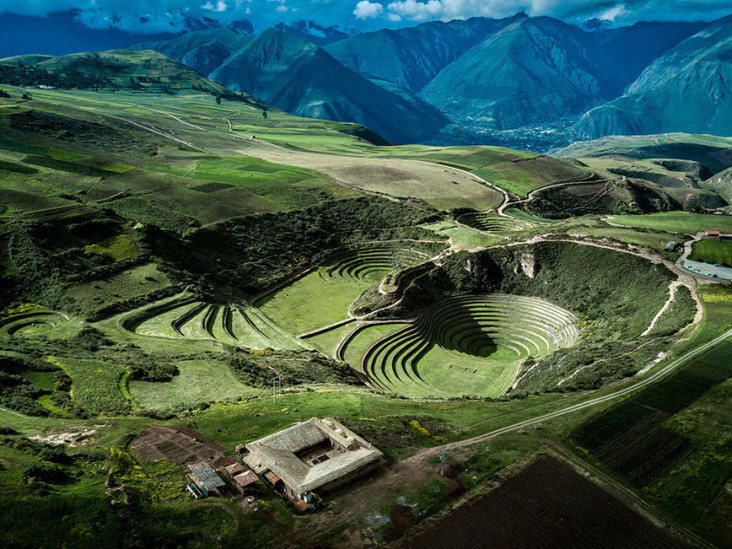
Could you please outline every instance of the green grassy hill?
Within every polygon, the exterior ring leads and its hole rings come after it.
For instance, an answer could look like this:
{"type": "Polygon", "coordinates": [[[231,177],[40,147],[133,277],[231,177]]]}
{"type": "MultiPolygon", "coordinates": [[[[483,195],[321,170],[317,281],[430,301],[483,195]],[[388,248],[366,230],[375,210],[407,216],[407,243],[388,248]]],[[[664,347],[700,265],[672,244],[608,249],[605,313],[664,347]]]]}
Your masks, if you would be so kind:
{"type": "Polygon", "coordinates": [[[110,51],[72,54],[57,57],[47,56],[24,56],[12,58],[0,59],[0,80],[6,83],[33,86],[42,85],[64,88],[93,89],[126,89],[159,93],[172,93],[182,90],[196,90],[213,94],[234,94],[229,90],[192,69],[153,50],[108,50],[110,51]]]}

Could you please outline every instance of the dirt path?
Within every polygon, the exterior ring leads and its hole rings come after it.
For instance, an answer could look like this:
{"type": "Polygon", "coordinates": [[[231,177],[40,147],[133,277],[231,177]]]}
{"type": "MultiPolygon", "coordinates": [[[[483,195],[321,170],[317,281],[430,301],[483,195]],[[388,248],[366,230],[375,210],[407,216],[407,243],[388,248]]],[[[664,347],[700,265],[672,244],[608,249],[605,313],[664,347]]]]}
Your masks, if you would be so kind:
{"type": "Polygon", "coordinates": [[[0,407],[0,412],[4,412],[10,414],[26,419],[34,419],[34,418],[15,411],[2,407],[0,407]]]}
{"type": "Polygon", "coordinates": [[[187,146],[193,149],[206,154],[211,154],[210,152],[178,137],[163,131],[152,126],[140,123],[121,117],[108,115],[109,118],[115,119],[134,126],[144,130],[166,138],[187,146]]]}
{"type": "MultiPolygon", "coordinates": [[[[589,183],[596,174],[593,172],[587,172],[584,178],[577,179],[566,181],[561,181],[552,183],[533,189],[527,194],[527,198],[511,201],[507,200],[498,208],[497,212],[499,216],[513,218],[504,212],[506,208],[529,202],[533,199],[535,194],[542,191],[552,188],[561,187],[576,184],[589,183]]],[[[598,183],[603,180],[597,180],[598,183]]]]}
{"type": "Polygon", "coordinates": [[[651,333],[661,316],[668,310],[672,303],[675,297],[676,291],[682,284],[681,280],[677,280],[672,282],[669,286],[669,292],[670,294],[668,299],[662,308],[658,312],[654,317],[648,327],[639,337],[643,337],[651,333]]]}

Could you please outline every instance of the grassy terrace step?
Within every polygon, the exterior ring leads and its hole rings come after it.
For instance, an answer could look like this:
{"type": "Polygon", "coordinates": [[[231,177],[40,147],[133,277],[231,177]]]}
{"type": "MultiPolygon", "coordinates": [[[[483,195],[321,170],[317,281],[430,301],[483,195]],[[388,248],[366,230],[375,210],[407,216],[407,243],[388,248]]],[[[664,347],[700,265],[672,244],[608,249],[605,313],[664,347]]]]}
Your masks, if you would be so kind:
{"type": "Polygon", "coordinates": [[[532,223],[525,221],[512,218],[503,217],[496,214],[485,212],[480,212],[476,213],[464,214],[457,220],[464,224],[482,231],[493,232],[522,231],[530,228],[534,226],[532,223]]]}
{"type": "Polygon", "coordinates": [[[423,252],[406,247],[402,243],[398,246],[384,245],[363,247],[356,249],[339,250],[326,259],[324,276],[333,277],[369,278],[371,274],[402,269],[429,259],[429,255],[423,252]]]}
{"type": "Polygon", "coordinates": [[[279,327],[270,319],[255,307],[212,304],[197,301],[193,298],[173,299],[132,313],[121,323],[125,329],[141,335],[169,338],[183,338],[203,340],[211,339],[232,345],[253,349],[299,350],[307,347],[295,337],[279,327]]]}
{"type": "Polygon", "coordinates": [[[523,360],[531,356],[541,356],[573,344],[578,333],[573,325],[577,320],[574,315],[540,298],[494,294],[454,297],[440,302],[426,309],[417,321],[379,340],[368,348],[361,361],[361,370],[374,387],[408,396],[458,396],[472,386],[486,396],[499,396],[507,389],[523,360]]]}
{"type": "Polygon", "coordinates": [[[10,336],[16,336],[24,334],[33,335],[42,335],[45,330],[52,329],[69,322],[69,317],[63,313],[52,311],[44,311],[43,310],[18,314],[0,320],[0,332],[10,336]]]}

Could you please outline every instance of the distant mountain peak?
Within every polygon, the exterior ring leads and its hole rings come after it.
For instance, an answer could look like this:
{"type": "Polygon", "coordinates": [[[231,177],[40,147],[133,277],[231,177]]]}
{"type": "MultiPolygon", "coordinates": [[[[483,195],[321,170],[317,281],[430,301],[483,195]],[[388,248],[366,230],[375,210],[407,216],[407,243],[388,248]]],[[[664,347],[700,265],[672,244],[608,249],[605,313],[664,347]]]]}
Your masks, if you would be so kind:
{"type": "Polygon", "coordinates": [[[359,31],[339,26],[323,26],[315,22],[308,20],[302,20],[292,23],[280,23],[275,26],[276,29],[308,40],[321,47],[350,37],[360,33],[359,31]]]}

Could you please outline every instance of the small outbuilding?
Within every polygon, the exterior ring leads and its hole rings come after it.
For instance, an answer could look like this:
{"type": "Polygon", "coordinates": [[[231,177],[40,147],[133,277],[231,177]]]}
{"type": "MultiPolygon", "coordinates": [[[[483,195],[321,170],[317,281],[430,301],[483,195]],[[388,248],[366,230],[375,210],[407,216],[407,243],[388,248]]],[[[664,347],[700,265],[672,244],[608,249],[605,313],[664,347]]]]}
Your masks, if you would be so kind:
{"type": "Polygon", "coordinates": [[[284,430],[246,445],[248,453],[243,460],[254,472],[263,477],[274,487],[283,491],[287,496],[296,501],[306,500],[313,491],[328,491],[351,481],[379,467],[383,461],[383,453],[333,418],[312,418],[284,430]]]}
{"type": "Polygon", "coordinates": [[[259,478],[253,471],[249,470],[248,471],[238,474],[233,477],[234,484],[236,489],[243,495],[252,488],[254,484],[258,481],[259,478]]]}
{"type": "Polygon", "coordinates": [[[218,492],[219,489],[223,488],[226,484],[211,466],[204,462],[199,462],[188,465],[190,472],[189,476],[192,481],[206,497],[211,492],[218,492]]]}
{"type": "Polygon", "coordinates": [[[226,474],[231,478],[240,473],[244,470],[244,466],[240,463],[239,464],[238,462],[233,464],[226,467],[225,468],[226,474]]]}

